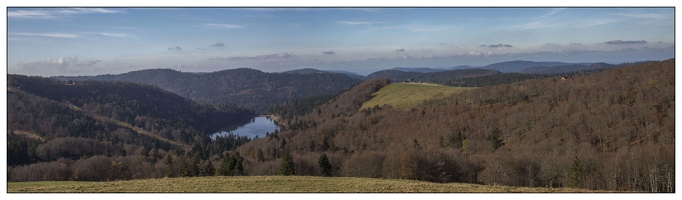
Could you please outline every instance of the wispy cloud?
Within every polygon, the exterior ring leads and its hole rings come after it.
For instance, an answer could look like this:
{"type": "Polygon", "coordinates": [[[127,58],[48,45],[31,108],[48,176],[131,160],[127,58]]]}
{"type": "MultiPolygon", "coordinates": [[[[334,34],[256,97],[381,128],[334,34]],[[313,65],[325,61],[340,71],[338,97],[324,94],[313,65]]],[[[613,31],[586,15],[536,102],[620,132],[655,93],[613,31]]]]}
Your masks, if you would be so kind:
{"type": "Polygon", "coordinates": [[[224,43],[220,42],[216,42],[216,43],[209,46],[216,47],[223,47],[226,45],[224,43]]]}
{"type": "Polygon", "coordinates": [[[567,8],[553,8],[555,9],[551,9],[550,12],[540,17],[546,18],[557,14],[561,12],[567,8]]]}
{"type": "Polygon", "coordinates": [[[123,10],[119,10],[100,8],[70,8],[66,9],[26,9],[16,10],[14,9],[8,10],[7,15],[8,18],[13,18],[36,19],[57,19],[66,17],[71,15],[90,14],[106,14],[123,13],[123,10]]]}
{"type": "MultiPolygon", "coordinates": [[[[492,45],[487,45],[487,47],[492,48],[506,47],[509,48],[514,46],[507,44],[494,44],[492,45]]],[[[482,47],[486,47],[486,45],[479,45],[482,47]]]]}
{"type": "Polygon", "coordinates": [[[511,30],[528,30],[546,28],[562,26],[566,25],[565,24],[553,22],[549,20],[535,20],[537,21],[533,21],[521,24],[507,26],[506,29],[511,30]]]}
{"type": "Polygon", "coordinates": [[[645,19],[669,19],[673,16],[672,15],[664,13],[613,13],[614,15],[627,17],[645,19]]]}
{"type": "Polygon", "coordinates": [[[97,34],[110,37],[127,38],[132,38],[136,39],[137,38],[133,35],[125,33],[111,33],[105,32],[101,32],[99,33],[95,33],[97,34]]]}
{"type": "Polygon", "coordinates": [[[384,22],[376,22],[360,21],[339,21],[338,23],[344,24],[347,25],[367,25],[371,24],[386,23],[384,22]]]}
{"type": "Polygon", "coordinates": [[[214,57],[210,59],[213,60],[227,60],[231,61],[252,60],[259,60],[276,59],[280,59],[284,58],[286,59],[295,57],[296,56],[292,53],[274,53],[276,54],[271,54],[252,56],[242,56],[222,57],[214,57]]]}
{"type": "Polygon", "coordinates": [[[206,23],[208,24],[203,24],[206,26],[220,28],[241,28],[243,27],[239,25],[229,24],[222,24],[206,23]]]}
{"type": "Polygon", "coordinates": [[[45,37],[58,38],[82,38],[82,36],[78,34],[66,33],[25,33],[22,32],[18,33],[9,33],[13,35],[33,36],[45,37]]]}
{"type": "Polygon", "coordinates": [[[126,38],[130,38],[137,39],[134,35],[126,33],[121,33],[99,32],[95,32],[73,33],[38,33],[16,32],[12,32],[8,34],[12,34],[10,35],[31,36],[41,37],[60,38],[70,39],[83,38],[87,38],[84,36],[89,35],[100,35],[109,37],[126,38]]]}
{"type": "Polygon", "coordinates": [[[448,31],[457,30],[461,29],[455,26],[445,25],[406,25],[404,26],[387,26],[382,28],[385,29],[402,29],[415,32],[428,32],[443,31],[448,31]]]}
{"type": "Polygon", "coordinates": [[[635,41],[631,40],[625,41],[621,40],[611,40],[603,43],[610,44],[644,44],[648,42],[644,40],[642,40],[635,41]]]}

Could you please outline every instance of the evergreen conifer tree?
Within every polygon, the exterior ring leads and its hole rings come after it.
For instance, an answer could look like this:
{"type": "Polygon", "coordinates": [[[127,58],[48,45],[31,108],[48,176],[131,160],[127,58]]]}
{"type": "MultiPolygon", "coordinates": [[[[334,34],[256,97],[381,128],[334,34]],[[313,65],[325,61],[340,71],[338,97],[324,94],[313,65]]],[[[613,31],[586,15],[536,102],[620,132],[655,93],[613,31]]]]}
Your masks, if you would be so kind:
{"type": "Polygon", "coordinates": [[[164,160],[164,164],[166,165],[167,169],[166,173],[166,177],[167,177],[171,178],[176,176],[176,174],[173,165],[173,159],[171,155],[172,154],[167,154],[164,160]]]}
{"type": "Polygon", "coordinates": [[[318,163],[319,165],[323,176],[330,177],[332,172],[332,167],[330,163],[326,154],[324,153],[322,153],[322,154],[318,160],[318,163]]]}
{"type": "Polygon", "coordinates": [[[295,174],[295,168],[293,160],[293,158],[290,153],[288,149],[289,148],[285,148],[283,154],[279,170],[279,174],[282,175],[286,176],[295,174]]]}
{"type": "Polygon", "coordinates": [[[216,170],[215,169],[213,165],[209,160],[206,165],[202,170],[202,176],[212,176],[214,175],[216,170]]]}
{"type": "Polygon", "coordinates": [[[265,158],[264,157],[263,151],[260,149],[258,149],[257,154],[257,161],[260,162],[264,162],[265,158]]]}
{"type": "Polygon", "coordinates": [[[582,173],[583,170],[581,162],[580,164],[580,160],[576,155],[574,158],[574,162],[570,169],[570,175],[569,180],[567,184],[567,186],[573,188],[580,187],[583,176],[582,173]]]}

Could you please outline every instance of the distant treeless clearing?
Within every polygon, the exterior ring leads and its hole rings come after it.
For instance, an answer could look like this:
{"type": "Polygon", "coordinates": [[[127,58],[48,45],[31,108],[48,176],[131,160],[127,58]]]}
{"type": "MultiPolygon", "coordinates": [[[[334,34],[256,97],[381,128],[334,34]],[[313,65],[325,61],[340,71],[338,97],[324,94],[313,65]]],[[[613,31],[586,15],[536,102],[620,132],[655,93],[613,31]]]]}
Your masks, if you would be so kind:
{"type": "Polygon", "coordinates": [[[362,105],[360,109],[370,108],[375,106],[391,105],[394,107],[404,110],[408,110],[420,104],[425,100],[444,97],[461,92],[466,90],[473,89],[472,87],[455,87],[447,86],[431,83],[395,83],[388,85],[373,94],[374,97],[362,105]]]}
{"type": "Polygon", "coordinates": [[[340,177],[283,176],[239,176],[233,177],[213,176],[211,177],[170,178],[104,182],[45,181],[41,182],[8,182],[7,188],[9,193],[67,193],[127,192],[138,193],[158,192],[219,193],[303,193],[308,192],[339,193],[409,193],[413,192],[430,193],[480,193],[499,192],[506,193],[510,192],[519,193],[557,192],[561,193],[568,192],[597,192],[592,190],[565,188],[538,188],[482,185],[459,183],[435,183],[410,180],[340,177]]]}

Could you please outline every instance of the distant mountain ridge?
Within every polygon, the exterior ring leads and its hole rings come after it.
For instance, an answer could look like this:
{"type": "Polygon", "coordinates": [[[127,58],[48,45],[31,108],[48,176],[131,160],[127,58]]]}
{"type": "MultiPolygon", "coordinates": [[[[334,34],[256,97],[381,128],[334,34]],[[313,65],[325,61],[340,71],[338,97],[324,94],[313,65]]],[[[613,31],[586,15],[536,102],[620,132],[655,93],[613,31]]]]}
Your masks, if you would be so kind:
{"type": "Polygon", "coordinates": [[[307,74],[326,73],[334,73],[343,74],[355,79],[364,80],[365,76],[360,75],[356,73],[346,71],[336,70],[320,70],[312,68],[301,68],[303,69],[298,69],[281,72],[282,73],[302,74],[307,74]]]}
{"type": "Polygon", "coordinates": [[[311,73],[307,74],[295,73],[266,73],[259,70],[244,68],[240,68],[200,74],[183,72],[168,69],[152,69],[135,71],[116,75],[66,77],[62,76],[52,78],[60,80],[72,80],[76,81],[93,80],[113,80],[131,82],[152,85],[167,90],[194,101],[237,105],[261,113],[272,106],[280,104],[287,100],[313,96],[338,93],[361,81],[344,74],[336,73],[311,73]]]}
{"type": "Polygon", "coordinates": [[[617,67],[620,65],[615,65],[604,63],[596,63],[588,65],[579,64],[565,65],[550,67],[543,66],[531,67],[525,69],[521,71],[521,73],[532,74],[530,73],[545,74],[550,74],[567,73],[584,71],[593,70],[599,70],[617,67]]]}
{"type": "Polygon", "coordinates": [[[492,69],[497,70],[504,73],[515,72],[520,72],[527,68],[532,67],[543,67],[566,66],[571,65],[574,63],[554,62],[538,62],[532,61],[514,60],[516,61],[511,61],[496,63],[488,65],[481,67],[483,69],[492,69]]]}
{"type": "Polygon", "coordinates": [[[400,82],[409,80],[412,81],[421,81],[439,83],[443,83],[462,78],[469,77],[484,76],[499,73],[499,72],[495,70],[485,69],[464,69],[462,70],[448,70],[436,72],[429,72],[425,73],[417,72],[408,72],[397,70],[384,70],[375,72],[367,76],[368,79],[379,78],[385,78],[389,79],[394,82],[400,82]]]}
{"type": "Polygon", "coordinates": [[[395,70],[407,72],[418,72],[423,73],[436,72],[440,72],[448,70],[448,69],[429,68],[409,68],[399,67],[395,67],[387,70],[395,70]]]}

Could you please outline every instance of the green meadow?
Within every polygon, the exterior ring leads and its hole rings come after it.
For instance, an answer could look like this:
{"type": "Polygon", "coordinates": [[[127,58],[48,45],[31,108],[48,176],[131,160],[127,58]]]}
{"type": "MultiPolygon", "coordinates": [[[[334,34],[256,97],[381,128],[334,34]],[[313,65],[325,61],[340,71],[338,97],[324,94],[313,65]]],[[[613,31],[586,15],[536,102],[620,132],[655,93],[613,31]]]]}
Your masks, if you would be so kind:
{"type": "Polygon", "coordinates": [[[384,87],[375,93],[373,98],[362,105],[361,109],[370,108],[376,105],[381,106],[388,105],[405,110],[408,110],[420,104],[425,100],[444,97],[461,92],[466,90],[473,89],[472,87],[453,87],[430,83],[394,83],[384,87]]]}

